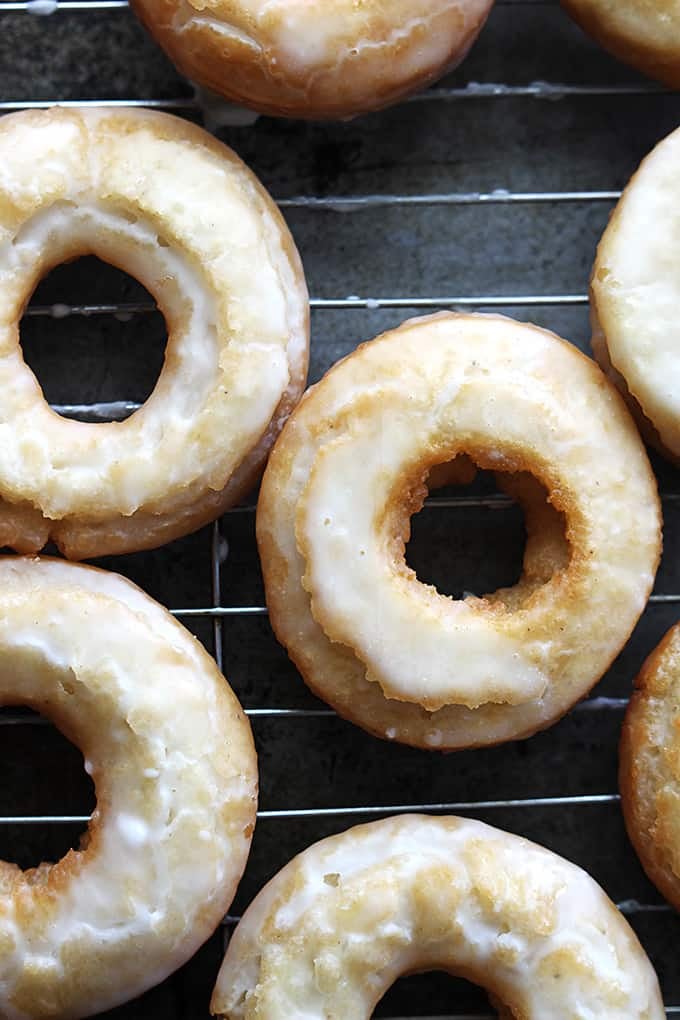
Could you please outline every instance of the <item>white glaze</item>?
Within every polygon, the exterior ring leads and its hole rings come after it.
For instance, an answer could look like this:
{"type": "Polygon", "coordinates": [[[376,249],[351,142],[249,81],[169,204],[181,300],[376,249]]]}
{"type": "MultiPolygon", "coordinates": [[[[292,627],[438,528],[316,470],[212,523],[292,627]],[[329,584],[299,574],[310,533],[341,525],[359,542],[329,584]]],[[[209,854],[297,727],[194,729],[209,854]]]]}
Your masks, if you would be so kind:
{"type": "Polygon", "coordinates": [[[321,4],[296,0],[133,0],[132,6],[163,48],[189,78],[234,101],[260,111],[312,117],[347,117],[383,106],[435,79],[462,60],[485,22],[493,0],[333,0],[321,4]]]}
{"type": "Polygon", "coordinates": [[[228,907],[247,857],[254,819],[257,782],[255,759],[248,725],[226,683],[199,644],[168,613],[131,584],[118,576],[57,561],[6,558],[0,562],[0,703],[28,703],[57,718],[64,731],[81,746],[94,778],[98,796],[94,842],[84,851],[69,854],[51,869],[45,883],[31,884],[13,867],[0,864],[0,1014],[8,1020],[28,1020],[39,1006],[41,1017],[77,1018],[107,1009],[153,985],[186,960],[213,930],[228,907]]]}
{"type": "Polygon", "coordinates": [[[269,609],[274,628],[313,690],[343,714],[375,733],[422,746],[447,748],[492,743],[530,733],[556,719],[589,690],[621,648],[644,607],[654,579],[660,547],[660,512],[654,478],[633,421],[597,366],[552,333],[496,316],[444,314],[411,321],[359,348],[311,389],[285,428],[272,454],[258,500],[257,530],[269,609]],[[512,594],[454,601],[421,584],[405,564],[392,515],[431,466],[466,451],[480,458],[484,467],[509,473],[534,470],[566,515],[570,548],[538,584],[525,586],[517,603],[512,594]]]}
{"type": "Polygon", "coordinates": [[[146,112],[54,111],[3,118],[0,140],[0,383],[0,495],[6,503],[34,509],[47,522],[85,521],[94,528],[137,514],[191,516],[190,508],[203,499],[216,501],[235,475],[264,454],[300,389],[305,372],[307,345],[307,302],[285,229],[253,177],[228,150],[214,151],[210,137],[170,117],[146,112]],[[36,280],[53,264],[83,253],[93,253],[135,274],[156,297],[169,325],[168,351],[159,380],[149,400],[125,422],[88,424],[59,418],[46,404],[38,383],[22,357],[16,326],[36,280]]]}
{"type": "Polygon", "coordinates": [[[338,1017],[368,1020],[377,1001],[399,975],[410,970],[446,969],[492,988],[514,1012],[530,1020],[564,1020],[565,1016],[600,1020],[662,1020],[664,1013],[655,973],[629,926],[588,874],[541,847],[472,820],[407,815],[361,826],[316,844],[294,859],[264,888],[246,912],[233,935],[212,997],[211,1012],[229,1020],[287,1020],[291,1017],[319,1020],[338,1017]]]}
{"type": "Polygon", "coordinates": [[[657,431],[664,447],[676,457],[680,457],[680,213],[680,130],[676,130],[659,144],[645,160],[624,192],[600,244],[591,280],[594,317],[603,332],[609,359],[657,431]]]}
{"type": "Polygon", "coordinates": [[[440,428],[439,413],[455,401],[457,384],[443,386],[441,404],[428,419],[429,401],[418,407],[416,393],[410,389],[402,401],[389,391],[376,399],[380,410],[366,422],[360,421],[339,439],[329,442],[318,452],[297,516],[297,535],[306,539],[306,573],[302,582],[312,597],[312,613],[323,602],[326,635],[353,648],[366,665],[366,679],[379,683],[387,697],[424,704],[433,710],[454,702],[472,708],[491,701],[516,705],[542,697],[549,677],[524,654],[523,636],[500,632],[495,621],[479,613],[473,604],[441,597],[429,586],[411,583],[398,572],[396,563],[385,553],[385,528],[378,523],[391,496],[395,479],[405,474],[422,449],[429,447],[440,428]]]}

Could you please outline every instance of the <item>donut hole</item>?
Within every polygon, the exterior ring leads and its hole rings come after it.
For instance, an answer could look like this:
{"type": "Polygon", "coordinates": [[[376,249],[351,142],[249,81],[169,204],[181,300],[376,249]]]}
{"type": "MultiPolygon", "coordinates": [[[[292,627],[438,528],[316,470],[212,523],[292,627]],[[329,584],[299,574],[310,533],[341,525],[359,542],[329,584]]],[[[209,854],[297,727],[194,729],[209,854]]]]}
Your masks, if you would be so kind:
{"type": "Polygon", "coordinates": [[[100,422],[125,419],[151,395],[162,369],[167,339],[166,322],[159,311],[150,311],[157,303],[142,284],[126,273],[93,256],[87,256],[54,268],[38,284],[20,324],[20,338],[24,359],[42,386],[45,397],[61,416],[77,420],[100,422]],[[107,307],[103,313],[86,310],[107,307]]]}
{"type": "Polygon", "coordinates": [[[378,1020],[383,1017],[417,1017],[426,1010],[428,1015],[454,1013],[463,1016],[479,1016],[481,1020],[499,1015],[493,1006],[483,988],[463,978],[451,975],[443,971],[433,970],[400,977],[387,991],[376,1007],[372,1017],[378,1020]],[[456,1004],[455,1010],[451,1010],[451,1002],[456,1004]]]}
{"type": "Polygon", "coordinates": [[[472,458],[460,455],[456,460],[434,466],[426,480],[427,491],[433,496],[410,518],[410,537],[405,549],[405,561],[421,582],[435,587],[440,594],[460,599],[474,595],[515,608],[568,564],[571,553],[565,515],[550,503],[548,490],[538,478],[525,472],[505,472],[480,469],[472,458]],[[522,506],[530,507],[531,522],[529,526],[522,506]]]}
{"type": "MultiPolygon", "coordinates": [[[[58,818],[91,815],[96,803],[94,783],[85,770],[83,755],[49,719],[25,707],[2,707],[0,711],[0,730],[2,734],[2,764],[3,782],[0,787],[0,818],[58,818]]],[[[57,862],[71,849],[79,849],[82,840],[87,840],[87,825],[80,822],[42,821],[33,823],[16,821],[3,824],[3,854],[6,860],[25,870],[46,862],[57,862]]]]}

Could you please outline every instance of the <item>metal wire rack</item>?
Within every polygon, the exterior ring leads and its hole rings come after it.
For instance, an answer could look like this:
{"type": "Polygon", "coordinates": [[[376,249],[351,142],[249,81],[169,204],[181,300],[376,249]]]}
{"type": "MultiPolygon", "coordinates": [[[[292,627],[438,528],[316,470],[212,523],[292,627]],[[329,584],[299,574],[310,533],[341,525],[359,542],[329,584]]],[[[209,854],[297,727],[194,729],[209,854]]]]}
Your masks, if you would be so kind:
{"type": "MultiPolygon", "coordinates": [[[[542,819],[574,811],[576,837],[586,835],[585,810],[616,806],[619,798],[614,785],[592,790],[587,782],[582,792],[537,795],[469,796],[469,791],[489,788],[485,783],[456,785],[453,774],[456,761],[495,763],[493,768],[505,768],[502,748],[493,759],[480,752],[460,757],[418,756],[417,767],[410,764],[417,752],[397,752],[391,747],[384,750],[395,770],[404,769],[410,780],[402,785],[400,773],[390,789],[421,793],[398,804],[399,796],[350,803],[351,796],[337,803],[309,806],[285,784],[284,794],[271,782],[264,789],[277,794],[258,812],[260,822],[303,826],[295,832],[294,847],[298,848],[331,831],[338,831],[354,821],[401,812],[421,811],[471,813],[491,818],[511,818],[519,831],[525,831],[530,819],[538,817],[538,835],[547,832],[546,841],[559,842],[551,822],[542,819]],[[464,797],[421,799],[423,790],[445,788],[433,780],[436,772],[445,772],[453,790],[465,789],[464,797]]],[[[307,185],[296,193],[288,184],[277,200],[288,217],[302,216],[303,235],[314,240],[320,229],[305,218],[350,214],[354,223],[367,216],[430,216],[433,210],[439,213],[491,210],[524,210],[525,223],[535,224],[542,210],[587,209],[582,225],[595,209],[600,223],[620,194],[620,185],[635,167],[633,159],[609,180],[600,181],[605,187],[576,189],[572,187],[491,187],[481,191],[455,188],[417,190],[409,177],[404,188],[381,191],[343,180],[341,190],[316,193],[307,185]]],[[[383,317],[395,312],[461,308],[529,312],[551,325],[555,315],[572,312],[581,347],[585,338],[587,264],[592,255],[591,237],[586,229],[579,240],[581,257],[579,285],[561,290],[506,286],[502,292],[494,289],[493,268],[489,275],[489,290],[418,292],[409,288],[375,289],[365,295],[317,292],[310,303],[315,317],[340,312],[351,331],[352,342],[330,343],[326,361],[330,361],[396,319],[383,317]],[[362,322],[353,313],[362,313],[362,322]]],[[[481,118],[493,103],[513,104],[509,109],[516,125],[524,126],[528,102],[537,101],[628,103],[635,100],[663,105],[663,116],[678,119],[680,108],[676,98],[655,84],[638,78],[604,58],[604,74],[589,84],[581,80],[513,82],[470,81],[467,63],[457,77],[410,99],[403,107],[428,107],[428,117],[443,119],[467,104],[481,104],[481,118]]],[[[254,505],[235,507],[213,526],[203,548],[207,570],[206,598],[198,605],[177,606],[172,598],[172,612],[189,626],[196,623],[209,629],[200,635],[230,677],[237,643],[228,629],[232,622],[267,617],[265,603],[252,597],[252,585],[245,585],[245,596],[241,596],[238,581],[229,571],[229,543],[248,544],[252,572],[258,570],[252,537],[254,505]]],[[[616,885],[624,894],[617,897],[619,909],[631,919],[662,973],[668,1015],[680,1015],[680,985],[672,967],[664,966],[663,950],[678,931],[676,918],[640,875],[628,850],[619,870],[634,877],[616,885]]],[[[23,0],[19,2],[0,2],[0,54],[4,38],[9,45],[19,17],[31,20],[36,43],[49,34],[54,20],[67,13],[81,19],[86,33],[88,20],[104,14],[132,20],[126,0],[23,0]]],[[[49,329],[67,321],[91,319],[94,325],[114,318],[121,321],[143,320],[157,311],[152,301],[113,300],[82,303],[66,302],[32,303],[26,311],[26,320],[40,320],[49,329]]],[[[55,101],[74,106],[146,106],[199,117],[204,106],[200,94],[178,94],[174,96],[135,96],[63,99],[58,94],[47,98],[0,96],[0,113],[49,106],[55,101]]],[[[267,694],[258,705],[252,696],[242,697],[253,724],[285,725],[318,727],[338,721],[332,711],[286,687],[292,704],[286,704],[286,695],[267,694]]],[[[596,720],[596,728],[607,729],[603,744],[611,752],[632,677],[632,666],[625,660],[623,682],[606,683],[572,712],[572,720],[596,720]]],[[[427,503],[428,512],[462,514],[500,514],[507,512],[511,503],[501,495],[432,496],[427,503]]],[[[0,846],[4,847],[3,832],[14,829],[20,833],[46,826],[84,826],[89,818],[86,813],[7,813],[0,814],[0,846]]],[[[60,413],[95,421],[124,418],[140,405],[134,399],[98,402],[53,404],[60,413]]],[[[660,479],[667,524],[667,543],[673,550],[680,527],[674,516],[680,505],[680,487],[674,474],[661,466],[660,479]]],[[[419,1005],[429,1012],[419,1020],[488,1020],[492,1016],[475,1002],[473,1010],[444,1014],[439,1001],[435,1002],[426,991],[419,1005]]],[[[514,19],[529,31],[537,12],[556,8],[555,4],[541,0],[498,0],[497,10],[513,8],[514,19]]],[[[672,568],[660,573],[660,583],[671,584],[670,590],[655,591],[650,600],[651,612],[680,603],[680,578],[672,568]]],[[[0,715],[0,726],[27,729],[44,725],[41,717],[7,710],[0,715]]],[[[366,754],[367,740],[342,723],[335,735],[350,756],[357,746],[366,754]]],[[[596,66],[596,50],[572,33],[568,40],[578,48],[576,64],[585,52],[587,67],[596,66]]],[[[640,633],[640,653],[651,650],[660,626],[642,622],[640,633]]],[[[273,867],[256,860],[253,889],[281,865],[285,857],[273,867]]],[[[132,1005],[115,1012],[117,1017],[150,1016],[154,1009],[132,1005]]],[[[176,1015],[188,1018],[205,1016],[202,1000],[194,1012],[190,1006],[176,1015]]],[[[224,919],[225,939],[239,918],[237,912],[224,919]]],[[[313,344],[324,345],[325,329],[322,325],[313,332],[313,344]]],[[[556,750],[540,751],[550,766],[558,760],[556,750]]],[[[262,768],[275,769],[278,763],[263,756],[262,768]]],[[[478,44],[480,67],[484,61],[484,36],[478,44]]],[[[390,1020],[408,1020],[394,1013],[401,1010],[398,998],[390,1020]]],[[[662,137],[661,123],[650,129],[652,137],[662,137]]],[[[402,278],[390,267],[388,284],[402,278]]],[[[554,739],[558,744],[565,734],[558,727],[554,739]]],[[[246,136],[236,131],[235,148],[246,136]]],[[[318,375],[326,363],[322,360],[312,372],[318,375]]],[[[288,740],[299,743],[301,729],[288,740]]],[[[125,561],[117,561],[116,568],[125,572],[125,561]]],[[[373,120],[369,131],[381,131],[373,120]]],[[[283,842],[280,833],[268,841],[283,842]]],[[[310,266],[303,244],[303,257],[309,270],[310,266]]],[[[618,875],[616,861],[609,871],[618,875]]],[[[501,173],[502,162],[497,159],[496,170],[501,173]]],[[[0,84],[5,73],[0,62],[0,84]]],[[[614,821],[614,834],[621,832],[614,821]]],[[[367,173],[372,183],[377,175],[367,173]]],[[[595,837],[587,837],[590,848],[595,837]]]]}

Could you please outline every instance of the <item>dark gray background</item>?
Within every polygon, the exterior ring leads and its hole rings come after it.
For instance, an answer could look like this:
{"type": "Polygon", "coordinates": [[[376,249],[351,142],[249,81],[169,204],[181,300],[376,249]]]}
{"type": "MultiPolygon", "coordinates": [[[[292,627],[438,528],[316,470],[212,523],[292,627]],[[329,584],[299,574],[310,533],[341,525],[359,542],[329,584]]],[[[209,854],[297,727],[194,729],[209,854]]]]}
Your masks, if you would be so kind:
{"type": "MultiPolygon", "coordinates": [[[[605,55],[576,29],[555,3],[500,0],[465,65],[425,97],[352,123],[321,125],[267,119],[217,132],[253,167],[276,198],[441,195],[508,189],[513,192],[619,190],[650,147],[678,124],[680,102],[605,55]],[[519,86],[546,81],[572,87],[550,99],[516,92],[484,97],[464,91],[469,81],[519,86]]],[[[585,803],[474,807],[468,813],[541,842],[588,869],[616,902],[628,901],[629,918],[657,967],[666,1001],[680,1014],[680,972],[676,961],[680,925],[644,876],[627,841],[616,802],[587,799],[616,793],[616,751],[623,704],[591,702],[542,735],[500,748],[443,756],[381,743],[319,708],[274,639],[264,614],[226,616],[221,635],[225,672],[252,716],[261,767],[261,808],[266,811],[584,797],[585,803]],[[271,712],[281,708],[303,710],[285,717],[271,712]]],[[[583,300],[594,249],[614,202],[603,198],[585,201],[414,205],[401,202],[361,209],[306,208],[298,201],[283,208],[304,260],[313,299],[311,380],[361,341],[419,311],[415,299],[434,297],[436,306],[456,305],[455,298],[503,298],[503,311],[550,327],[587,350],[587,309],[583,300]],[[346,306],[349,296],[393,300],[382,307],[346,306]],[[530,295],[574,296],[574,304],[526,301],[530,295]],[[319,307],[319,299],[337,301],[339,308],[319,307]]],[[[43,19],[0,2],[0,110],[18,108],[34,100],[164,100],[169,108],[201,121],[191,92],[126,9],[63,10],[43,19]]],[[[25,317],[23,347],[50,400],[61,404],[146,398],[162,365],[164,325],[160,314],[25,317]]],[[[429,509],[416,518],[408,558],[421,577],[449,592],[489,590],[518,576],[523,538],[521,516],[514,508],[429,509]]],[[[3,725],[0,816],[86,815],[94,802],[79,755],[51,726],[3,725]]],[[[105,560],[171,608],[211,607],[211,528],[155,552],[105,560]]],[[[245,878],[232,911],[237,915],[269,876],[311,841],[372,816],[361,810],[356,814],[261,817],[245,878]]],[[[204,1020],[223,941],[219,933],[187,967],[141,999],[108,1016],[204,1020]]],[[[470,985],[438,974],[401,980],[380,1005],[378,1016],[491,1016],[484,996],[470,985]]],[[[94,260],[55,270],[35,294],[34,305],[147,302],[140,285],[94,260]]],[[[252,510],[225,515],[220,526],[230,552],[222,568],[222,606],[263,606],[252,510]]],[[[679,615],[675,602],[650,604],[633,638],[593,695],[625,700],[642,659],[679,615]]],[[[77,838],[82,824],[9,824],[0,820],[0,855],[27,865],[58,856],[77,838]]],[[[656,593],[680,593],[677,546],[680,537],[678,472],[655,460],[665,501],[665,551],[656,593]]],[[[213,651],[213,624],[200,613],[183,620],[213,651]]]]}

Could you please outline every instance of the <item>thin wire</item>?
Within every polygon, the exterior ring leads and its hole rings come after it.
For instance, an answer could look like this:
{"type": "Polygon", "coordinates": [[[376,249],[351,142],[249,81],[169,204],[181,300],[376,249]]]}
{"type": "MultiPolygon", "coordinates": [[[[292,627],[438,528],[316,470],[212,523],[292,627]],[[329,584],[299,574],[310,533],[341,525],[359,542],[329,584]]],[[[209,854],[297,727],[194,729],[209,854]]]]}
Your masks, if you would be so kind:
{"type": "MultiPolygon", "coordinates": [[[[407,98],[404,103],[450,102],[472,99],[526,98],[557,100],[569,97],[635,96],[656,96],[670,91],[647,83],[596,86],[592,85],[581,86],[543,82],[532,83],[525,85],[508,85],[500,83],[472,83],[456,88],[435,87],[407,98]]],[[[0,102],[0,112],[10,112],[28,109],[44,109],[57,105],[70,108],[109,108],[132,107],[163,109],[202,111],[202,106],[195,97],[186,97],[138,99],[134,98],[116,99],[111,98],[64,100],[57,99],[37,100],[10,100],[0,102]]],[[[0,5],[0,14],[4,6],[0,5]]]]}
{"type": "MultiPolygon", "coordinates": [[[[212,526],[211,547],[211,584],[213,604],[213,608],[219,607],[221,602],[221,555],[223,542],[219,526],[219,521],[215,521],[212,526]]],[[[222,621],[222,616],[214,615],[213,620],[213,633],[214,655],[219,670],[223,671],[222,621]]]]}
{"type": "MultiPolygon", "coordinates": [[[[257,813],[258,820],[270,820],[294,818],[318,818],[344,816],[383,815],[418,813],[431,813],[492,810],[502,808],[558,807],[619,803],[620,799],[619,793],[501,800],[446,802],[430,804],[382,805],[367,805],[317,808],[262,810],[257,813]]],[[[0,816],[0,824],[8,825],[63,824],[87,824],[91,816],[77,815],[50,815],[28,816],[0,816]]]]}
{"type": "Polygon", "coordinates": [[[330,309],[363,308],[373,310],[384,308],[432,308],[455,307],[481,307],[576,306],[588,304],[588,296],[584,294],[550,294],[540,295],[521,295],[436,296],[432,297],[404,296],[369,297],[353,295],[346,298],[310,299],[310,306],[313,310],[330,309]]]}
{"type": "Polygon", "coordinates": [[[114,315],[120,317],[122,321],[136,314],[148,314],[158,311],[158,306],[152,302],[137,302],[135,303],[117,303],[68,305],[60,303],[49,305],[28,305],[23,314],[27,317],[46,317],[61,319],[72,316],[114,315]]]}
{"type": "Polygon", "coordinates": [[[621,196],[621,190],[577,191],[513,192],[500,188],[487,192],[459,192],[416,194],[370,194],[358,196],[295,196],[276,200],[280,208],[306,209],[339,212],[343,213],[362,211],[376,208],[410,206],[448,206],[567,203],[606,202],[617,201],[621,196]]]}
{"type": "Polygon", "coordinates": [[[537,81],[526,84],[510,85],[503,83],[481,82],[471,82],[459,87],[434,87],[408,97],[404,102],[411,103],[420,103],[436,101],[447,102],[471,99],[522,98],[557,100],[570,97],[657,96],[661,94],[668,94],[670,90],[651,82],[627,83],[599,85],[580,85],[537,81]]]}
{"type": "MultiPolygon", "coordinates": [[[[339,309],[424,308],[461,307],[510,307],[579,306],[588,304],[588,296],[584,294],[531,294],[527,295],[464,295],[442,296],[391,296],[365,297],[357,295],[334,298],[310,298],[311,310],[339,309]]],[[[132,315],[153,313],[159,310],[155,303],[141,302],[133,304],[66,305],[33,305],[28,307],[24,313],[27,317],[51,317],[59,319],[73,315],[77,316],[110,315],[119,316],[123,322],[132,315]]]]}
{"type": "MultiPolygon", "coordinates": [[[[609,85],[587,85],[583,86],[557,83],[537,82],[521,85],[509,85],[501,83],[481,83],[471,82],[464,86],[455,88],[435,87],[407,98],[405,103],[450,102],[471,99],[526,98],[554,100],[570,97],[621,96],[657,96],[670,91],[649,83],[609,85]]],[[[200,102],[194,97],[174,97],[176,98],[118,99],[109,98],[66,100],[10,100],[0,102],[0,112],[10,112],[28,109],[43,109],[58,105],[70,108],[109,108],[136,107],[160,109],[203,111],[200,102]]]]}
{"type": "Polygon", "coordinates": [[[47,109],[57,105],[66,108],[145,108],[177,110],[181,109],[192,110],[199,109],[197,101],[190,97],[179,97],[172,99],[102,99],[80,100],[46,100],[24,101],[0,101],[0,112],[11,112],[30,109],[47,109]]]}
{"type": "Polygon", "coordinates": [[[182,618],[200,617],[207,618],[218,619],[231,616],[262,616],[267,615],[267,606],[230,606],[226,607],[218,606],[209,607],[172,609],[170,611],[173,615],[182,618]]]}
{"type": "Polygon", "coordinates": [[[620,794],[595,794],[583,795],[534,798],[505,799],[468,802],[448,802],[429,804],[381,805],[296,809],[265,810],[258,812],[258,819],[267,820],[285,818],[298,818],[385,814],[432,813],[466,811],[478,811],[508,808],[557,807],[618,803],[620,799],[620,794]]]}
{"type": "Polygon", "coordinates": [[[6,2],[0,2],[0,13],[21,11],[39,16],[66,10],[104,10],[129,8],[128,0],[46,0],[37,0],[23,0],[23,2],[6,2]]]}

